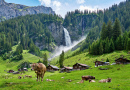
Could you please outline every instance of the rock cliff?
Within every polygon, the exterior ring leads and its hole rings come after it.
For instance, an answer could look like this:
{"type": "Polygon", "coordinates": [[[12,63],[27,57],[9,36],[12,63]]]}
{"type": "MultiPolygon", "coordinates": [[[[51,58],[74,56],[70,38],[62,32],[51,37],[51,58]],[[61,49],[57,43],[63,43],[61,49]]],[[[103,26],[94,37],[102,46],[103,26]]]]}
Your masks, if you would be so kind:
{"type": "Polygon", "coordinates": [[[33,14],[37,14],[41,13],[48,14],[53,14],[54,16],[55,12],[49,7],[39,6],[31,7],[23,5],[11,3],[8,3],[3,0],[0,0],[0,19],[2,20],[6,20],[20,16],[24,16],[28,14],[31,14],[29,15],[33,14]]]}

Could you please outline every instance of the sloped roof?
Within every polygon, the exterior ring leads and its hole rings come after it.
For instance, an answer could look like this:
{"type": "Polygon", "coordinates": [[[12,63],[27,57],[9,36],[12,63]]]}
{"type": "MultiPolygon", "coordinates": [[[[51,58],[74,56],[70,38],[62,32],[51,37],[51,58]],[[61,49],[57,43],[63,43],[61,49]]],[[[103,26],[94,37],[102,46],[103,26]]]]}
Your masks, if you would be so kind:
{"type": "Polygon", "coordinates": [[[63,67],[65,68],[61,68],[61,70],[67,69],[71,69],[72,71],[73,67],[63,67]]]}
{"type": "Polygon", "coordinates": [[[56,66],[50,65],[51,67],[55,69],[60,69],[56,66]]]}
{"type": "Polygon", "coordinates": [[[121,57],[115,60],[116,61],[120,60],[118,59],[126,60],[126,61],[130,62],[130,60],[126,59],[128,58],[123,58],[121,57]]]}
{"type": "MultiPolygon", "coordinates": [[[[82,66],[87,66],[89,65],[79,63],[75,63],[78,64],[82,66]]],[[[75,64],[74,63],[74,65],[75,65],[75,64]]]]}

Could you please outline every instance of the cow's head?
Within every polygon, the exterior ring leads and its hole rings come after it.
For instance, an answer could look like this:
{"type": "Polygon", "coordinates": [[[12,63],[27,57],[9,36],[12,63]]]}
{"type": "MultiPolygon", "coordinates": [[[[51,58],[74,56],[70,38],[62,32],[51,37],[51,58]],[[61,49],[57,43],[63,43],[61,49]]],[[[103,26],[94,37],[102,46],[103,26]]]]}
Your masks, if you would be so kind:
{"type": "Polygon", "coordinates": [[[32,64],[29,65],[32,67],[32,70],[36,71],[38,66],[38,63],[34,63],[32,64]]]}
{"type": "Polygon", "coordinates": [[[107,81],[110,82],[111,82],[111,78],[108,78],[107,81]]]}

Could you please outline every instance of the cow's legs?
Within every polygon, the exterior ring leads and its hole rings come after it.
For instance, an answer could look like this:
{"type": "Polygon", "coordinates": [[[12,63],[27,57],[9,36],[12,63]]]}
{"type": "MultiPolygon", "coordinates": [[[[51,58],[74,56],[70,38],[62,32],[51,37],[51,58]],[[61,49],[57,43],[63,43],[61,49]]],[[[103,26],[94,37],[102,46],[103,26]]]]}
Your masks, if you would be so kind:
{"type": "Polygon", "coordinates": [[[44,73],[42,73],[41,77],[41,81],[43,81],[44,73]]]}
{"type": "Polygon", "coordinates": [[[37,76],[37,82],[38,80],[38,74],[37,76]]]}

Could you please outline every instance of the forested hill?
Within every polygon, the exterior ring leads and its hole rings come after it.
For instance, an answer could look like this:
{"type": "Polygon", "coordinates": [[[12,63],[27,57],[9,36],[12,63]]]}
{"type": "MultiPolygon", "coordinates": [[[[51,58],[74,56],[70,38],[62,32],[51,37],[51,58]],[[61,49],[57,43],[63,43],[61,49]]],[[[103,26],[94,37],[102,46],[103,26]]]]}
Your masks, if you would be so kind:
{"type": "Polygon", "coordinates": [[[69,31],[72,38],[72,39],[75,38],[76,35],[73,34],[73,31],[75,34],[76,32],[79,37],[85,34],[85,32],[89,32],[87,37],[85,41],[85,43],[80,49],[80,51],[82,51],[86,49],[87,47],[88,49],[89,44],[90,44],[99,37],[100,39],[100,31],[102,30],[102,26],[104,22],[107,23],[109,21],[113,22],[112,23],[113,26],[116,19],[117,18],[119,19],[120,23],[120,25],[122,33],[126,31],[129,31],[130,27],[130,0],[126,0],[125,2],[121,2],[118,6],[117,4],[113,5],[107,9],[101,10],[97,10],[97,12],[93,12],[86,10],[84,12],[77,10],[70,12],[67,13],[65,17],[64,24],[63,24],[68,30],[69,31]]]}
{"type": "Polygon", "coordinates": [[[31,7],[23,5],[11,3],[8,3],[3,0],[0,0],[0,22],[2,20],[6,20],[20,16],[24,16],[29,14],[29,15],[42,13],[47,14],[53,14],[54,16],[55,12],[51,9],[53,8],[48,7],[40,6],[31,7]]]}
{"type": "Polygon", "coordinates": [[[61,24],[62,24],[63,20],[62,18],[56,15],[49,14],[51,15],[43,14],[40,14],[36,15],[29,15],[22,17],[21,16],[16,18],[5,21],[0,23],[0,54],[4,54],[6,52],[10,51],[12,46],[17,44],[22,45],[18,47],[22,47],[24,49],[30,50],[30,52],[34,53],[34,51],[36,55],[39,55],[40,51],[38,50],[41,49],[42,50],[47,49],[51,51],[55,48],[56,45],[59,45],[64,44],[63,28],[61,24]],[[37,48],[38,46],[39,48],[39,49],[37,48]]]}
{"type": "Polygon", "coordinates": [[[66,29],[67,27],[67,29],[70,33],[72,40],[76,40],[75,39],[80,37],[82,36],[91,29],[93,28],[95,30],[90,30],[92,31],[91,33],[92,37],[90,37],[90,38],[94,37],[92,38],[94,39],[98,37],[100,32],[102,28],[102,26],[104,22],[107,23],[110,19],[113,23],[114,22],[116,18],[120,18],[119,19],[121,23],[121,27],[123,32],[126,30],[128,31],[130,24],[130,0],[126,0],[125,2],[121,2],[118,6],[117,4],[113,5],[110,7],[106,9],[102,10],[97,10],[97,12],[92,11],[94,12],[92,12],[87,10],[83,11],[85,12],[77,10],[73,11],[67,13],[64,20],[64,24],[63,24],[66,29]]]}
{"type": "MultiPolygon", "coordinates": [[[[63,45],[65,45],[64,32],[64,27],[68,29],[72,41],[79,39],[82,36],[88,33],[88,35],[86,39],[84,44],[80,47],[80,51],[78,52],[81,52],[87,49],[88,49],[89,45],[95,40],[99,37],[100,39],[100,32],[102,28],[102,26],[104,22],[106,23],[111,20],[112,28],[117,17],[119,20],[122,33],[129,30],[130,22],[130,0],[126,0],[128,1],[122,2],[118,5],[113,5],[108,9],[101,10],[97,10],[97,12],[93,12],[85,10],[84,12],[77,10],[70,12],[67,13],[64,20],[63,19],[63,18],[57,15],[49,14],[42,14],[30,15],[22,16],[12,19],[0,22],[0,54],[5,54],[6,52],[8,53],[13,45],[20,45],[17,47],[20,48],[26,49],[30,52],[36,55],[40,55],[40,50],[44,50],[46,49],[50,51],[54,50],[56,46],[63,45]]],[[[19,56],[22,52],[22,49],[20,52],[18,48],[18,50],[14,55],[17,53],[19,56]]],[[[7,4],[4,2],[0,2],[1,5],[7,4]]]]}

